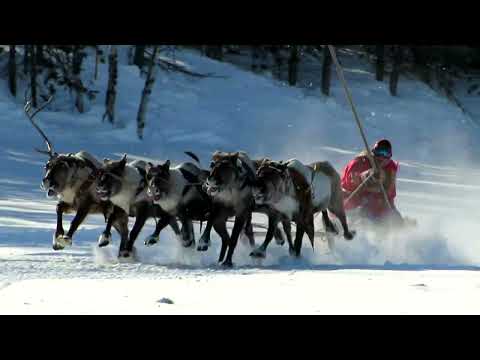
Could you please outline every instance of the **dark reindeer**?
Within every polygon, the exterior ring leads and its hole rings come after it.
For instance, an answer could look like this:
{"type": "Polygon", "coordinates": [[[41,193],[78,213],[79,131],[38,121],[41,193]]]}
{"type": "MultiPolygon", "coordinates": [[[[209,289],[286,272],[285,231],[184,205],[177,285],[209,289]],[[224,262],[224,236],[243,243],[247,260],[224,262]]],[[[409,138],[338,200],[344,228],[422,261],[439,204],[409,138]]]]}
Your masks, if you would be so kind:
{"type": "MultiPolygon", "coordinates": [[[[75,232],[89,214],[103,214],[106,219],[115,210],[113,204],[107,201],[103,201],[96,195],[94,183],[94,174],[102,165],[91,155],[84,151],[73,154],[59,154],[54,151],[52,144],[46,135],[32,119],[52,101],[51,96],[47,102],[32,113],[30,101],[26,101],[24,109],[28,119],[44,140],[47,146],[47,151],[35,149],[40,153],[48,155],[49,159],[45,166],[45,174],[42,180],[41,188],[46,191],[49,198],[57,197],[58,201],[56,209],[57,217],[56,230],[53,239],[53,250],[61,250],[68,246],[72,245],[72,239],[75,232]],[[63,213],[76,213],[66,235],[63,226],[63,213]]],[[[112,224],[123,239],[128,238],[128,217],[120,217],[112,224]]],[[[99,246],[107,246],[109,241],[99,242],[99,246]]]]}
{"type": "MultiPolygon", "coordinates": [[[[206,221],[211,210],[212,203],[210,198],[203,189],[202,185],[209,173],[194,164],[189,162],[185,162],[172,168],[170,161],[168,160],[163,164],[156,166],[148,162],[147,170],[148,193],[159,206],[172,217],[179,218],[182,225],[182,245],[187,248],[195,245],[194,229],[192,221],[206,221]]],[[[198,161],[198,159],[194,154],[186,152],[191,156],[198,161]]],[[[153,245],[156,241],[150,241],[145,245],[153,245]]]]}
{"type": "MultiPolygon", "coordinates": [[[[213,225],[213,221],[208,221],[206,227],[206,228],[201,237],[197,249],[199,251],[207,251],[210,244],[210,236],[213,225]]],[[[255,245],[254,234],[252,222],[252,213],[250,212],[247,216],[246,222],[243,231],[246,237],[248,238],[250,246],[254,247],[255,245]]],[[[273,210],[267,206],[255,204],[254,203],[253,212],[261,213],[268,216],[273,210]]],[[[291,248],[292,247],[291,240],[291,225],[289,221],[283,221],[283,228],[291,248]]],[[[285,239],[281,231],[277,226],[274,231],[274,237],[277,243],[283,246],[285,239]]],[[[263,159],[261,160],[252,160],[253,165],[256,170],[263,159]]],[[[254,183],[254,176],[251,172],[249,182],[254,183]]],[[[212,170],[215,165],[215,161],[212,161],[211,166],[212,170]]],[[[219,155],[223,153],[218,152],[215,154],[219,155]]]]}
{"type": "Polygon", "coordinates": [[[314,214],[321,211],[326,232],[338,233],[329,217],[327,209],[337,216],[342,224],[345,239],[350,240],[354,238],[354,233],[349,231],[343,206],[343,199],[340,184],[340,177],[334,168],[327,162],[319,162],[306,166],[296,159],[285,162],[277,162],[265,159],[258,168],[256,175],[256,180],[253,192],[256,203],[269,207],[272,211],[269,215],[269,224],[265,240],[259,248],[250,255],[257,257],[264,257],[267,248],[273,236],[273,232],[279,221],[292,221],[297,225],[295,241],[293,248],[289,240],[290,253],[296,256],[300,256],[303,237],[306,232],[313,247],[314,243],[314,214]]]}
{"type": "Polygon", "coordinates": [[[122,159],[115,161],[104,158],[104,165],[96,172],[96,192],[100,199],[104,201],[109,201],[116,206],[114,211],[107,220],[107,227],[102,237],[107,239],[111,237],[110,231],[111,227],[115,222],[117,217],[126,217],[130,216],[136,218],[134,225],[128,238],[122,238],[119,250],[119,258],[132,258],[134,255],[134,244],[146,221],[152,217],[158,219],[154,233],[146,239],[145,243],[156,243],[162,229],[169,225],[178,237],[180,233],[175,217],[172,217],[159,206],[154,204],[147,194],[146,165],[145,161],[134,161],[127,164],[127,157],[125,154],[122,159]]]}
{"type": "MultiPolygon", "coordinates": [[[[217,152],[213,154],[210,174],[204,184],[204,188],[212,200],[212,210],[204,233],[209,234],[212,225],[221,238],[222,242],[219,260],[223,266],[232,267],[232,258],[241,232],[248,223],[255,205],[252,193],[252,187],[255,179],[254,164],[244,152],[229,153],[221,152],[217,152]],[[226,224],[229,217],[235,216],[235,221],[231,235],[231,237],[228,233],[226,224]]],[[[246,234],[250,241],[250,245],[254,244],[253,232],[246,231],[246,234]]]]}

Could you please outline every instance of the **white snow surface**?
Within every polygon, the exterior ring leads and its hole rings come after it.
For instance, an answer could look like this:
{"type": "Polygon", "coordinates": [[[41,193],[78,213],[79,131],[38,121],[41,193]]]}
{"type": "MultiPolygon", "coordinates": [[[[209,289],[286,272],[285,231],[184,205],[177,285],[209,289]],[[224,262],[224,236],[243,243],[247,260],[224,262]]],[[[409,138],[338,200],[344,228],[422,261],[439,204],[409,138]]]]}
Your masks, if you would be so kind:
{"type": "MultiPolygon", "coordinates": [[[[212,232],[212,246],[206,254],[182,249],[169,227],[163,231],[158,246],[146,249],[142,240],[153,231],[154,220],[149,220],[136,243],[138,262],[125,264],[117,261],[119,237],[114,233],[114,244],[102,249],[96,248],[96,240],[105,226],[103,217],[91,215],[75,234],[72,247],[58,253],[50,248],[56,220],[54,201],[47,199],[39,187],[45,158],[32,149],[43,146],[41,139],[24,116],[21,91],[17,99],[12,99],[5,80],[0,81],[0,294],[0,314],[321,314],[447,314],[480,313],[480,281],[477,275],[480,263],[480,244],[478,240],[478,211],[480,180],[480,130],[474,121],[422,83],[402,77],[399,84],[399,97],[388,95],[388,84],[376,82],[371,67],[350,55],[339,54],[370,143],[386,136],[394,145],[394,158],[400,161],[397,204],[402,213],[419,221],[419,227],[383,238],[361,231],[351,243],[337,237],[335,255],[328,253],[326,242],[318,238],[314,252],[305,239],[302,259],[290,259],[287,248],[272,242],[263,261],[250,259],[248,246],[240,241],[234,257],[235,268],[226,270],[217,265],[220,238],[212,232]]],[[[193,78],[183,74],[160,70],[150,101],[144,141],[136,139],[135,121],[144,81],[136,67],[127,65],[123,54],[120,59],[116,113],[119,121],[114,127],[102,121],[108,66],[101,63],[98,81],[93,81],[93,57],[87,58],[84,75],[100,92],[86,113],[80,115],[62,107],[62,99],[56,99],[49,110],[39,114],[37,121],[49,136],[58,152],[89,151],[99,158],[118,158],[125,152],[130,158],[157,162],[170,159],[175,163],[190,160],[182,151],[194,151],[206,167],[214,150],[230,151],[245,150],[253,159],[264,155],[274,159],[298,158],[304,163],[328,159],[340,172],[353,155],[362,150],[362,142],[340,84],[333,74],[330,98],[321,97],[319,90],[293,88],[271,78],[244,71],[234,65],[208,59],[191,50],[182,50],[175,53],[175,59],[196,72],[220,74],[226,78],[193,78]]],[[[266,223],[265,216],[256,216],[254,221],[266,223]]],[[[67,229],[72,216],[65,216],[64,225],[67,229]]],[[[257,236],[258,245],[264,236],[257,236]]]]}

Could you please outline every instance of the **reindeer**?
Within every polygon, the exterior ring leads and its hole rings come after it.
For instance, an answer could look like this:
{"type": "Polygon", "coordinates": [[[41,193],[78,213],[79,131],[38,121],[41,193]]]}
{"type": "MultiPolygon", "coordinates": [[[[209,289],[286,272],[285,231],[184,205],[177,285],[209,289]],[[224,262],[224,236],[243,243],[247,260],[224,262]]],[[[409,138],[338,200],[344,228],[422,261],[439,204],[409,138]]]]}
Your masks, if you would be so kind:
{"type": "MultiPolygon", "coordinates": [[[[213,226],[213,222],[209,220],[199,242],[197,249],[199,251],[207,251],[210,244],[210,234],[213,226]]],[[[253,227],[252,222],[252,211],[247,216],[247,217],[243,231],[248,240],[251,247],[255,246],[253,227]]],[[[268,216],[273,210],[267,206],[263,205],[254,204],[253,212],[261,213],[268,216]]],[[[291,225],[289,221],[282,221],[284,231],[291,248],[293,245],[291,239],[291,225]]],[[[280,229],[276,227],[273,234],[277,243],[282,246],[285,244],[285,239],[280,229]]],[[[261,160],[252,160],[253,165],[256,170],[263,159],[261,160]]],[[[215,163],[213,160],[210,166],[213,170],[215,163]]],[[[223,153],[217,151],[215,154],[219,155],[223,153]]],[[[250,182],[254,181],[251,176],[250,182]]]]}
{"type": "MultiPolygon", "coordinates": [[[[100,199],[95,192],[94,175],[101,165],[97,159],[87,152],[83,151],[73,154],[59,154],[54,151],[52,143],[41,129],[32,119],[51,102],[52,96],[32,114],[30,101],[26,101],[24,110],[31,123],[41,136],[47,145],[47,151],[36,149],[40,153],[48,155],[49,159],[45,166],[45,174],[42,180],[41,189],[47,192],[47,197],[52,198],[57,197],[58,201],[56,209],[57,217],[56,230],[53,237],[53,249],[57,251],[72,245],[72,239],[75,232],[89,214],[103,214],[106,219],[115,209],[112,203],[100,199]],[[63,213],[76,213],[66,235],[63,226],[63,213]]],[[[124,216],[116,218],[112,224],[123,239],[128,238],[128,218],[124,216]]],[[[106,239],[101,239],[98,244],[100,247],[107,246],[110,242],[106,239]]]]}
{"type": "Polygon", "coordinates": [[[119,258],[130,258],[134,256],[134,244],[147,219],[151,217],[159,218],[154,233],[145,240],[146,244],[156,243],[162,229],[169,225],[177,236],[181,235],[175,218],[167,213],[159,206],[154,204],[147,194],[146,165],[145,161],[134,161],[127,164],[127,155],[124,155],[122,159],[117,161],[104,159],[104,165],[96,172],[96,192],[100,199],[104,201],[109,201],[116,206],[116,211],[111,214],[107,222],[107,227],[102,237],[109,238],[111,225],[118,216],[125,217],[131,216],[136,218],[135,222],[128,238],[122,238],[119,250],[119,258]]]}
{"type": "MultiPolygon", "coordinates": [[[[169,159],[165,163],[156,166],[149,162],[146,169],[147,173],[148,193],[160,207],[172,217],[178,217],[182,225],[181,232],[182,245],[187,248],[195,245],[195,240],[192,220],[201,221],[206,221],[211,210],[211,200],[201,186],[207,177],[209,172],[190,162],[185,162],[173,168],[169,159]]],[[[192,157],[199,163],[198,157],[189,151],[185,153],[192,157]]],[[[156,242],[151,241],[145,245],[152,245],[156,242]]]]}
{"type": "Polygon", "coordinates": [[[307,233],[313,248],[314,242],[314,214],[321,211],[326,231],[338,233],[328,216],[327,209],[338,217],[342,224],[345,239],[349,240],[353,239],[355,233],[349,231],[343,206],[343,199],[340,184],[340,176],[329,162],[318,162],[305,166],[300,161],[293,159],[286,162],[277,162],[265,159],[258,168],[253,192],[256,203],[267,206],[273,211],[269,214],[269,226],[265,240],[260,247],[253,251],[251,255],[255,257],[264,257],[267,248],[273,236],[273,231],[279,221],[293,221],[297,225],[295,241],[292,247],[290,242],[290,254],[300,257],[303,235],[307,233]]]}
{"type": "MultiPolygon", "coordinates": [[[[216,151],[213,155],[212,159],[211,170],[204,185],[205,190],[212,200],[212,208],[205,232],[209,233],[211,225],[222,239],[221,249],[219,259],[223,266],[231,267],[233,254],[239,237],[250,217],[255,205],[252,193],[252,188],[255,178],[254,165],[246,153],[242,152],[230,153],[220,152],[216,151]],[[235,221],[231,236],[228,233],[226,225],[228,218],[235,216],[235,221]]],[[[247,234],[252,245],[253,239],[253,231],[252,234],[247,234]]]]}

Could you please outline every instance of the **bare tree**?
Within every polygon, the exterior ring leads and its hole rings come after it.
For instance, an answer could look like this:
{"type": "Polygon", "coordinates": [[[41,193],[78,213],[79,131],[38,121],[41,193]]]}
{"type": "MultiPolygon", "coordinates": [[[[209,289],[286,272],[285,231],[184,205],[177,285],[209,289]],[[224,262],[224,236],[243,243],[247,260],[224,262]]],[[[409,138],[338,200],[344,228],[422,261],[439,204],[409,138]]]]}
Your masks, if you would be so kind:
{"type": "Polygon", "coordinates": [[[154,85],[155,80],[156,58],[159,50],[159,46],[154,46],[148,69],[145,85],[143,90],[137,117],[137,134],[140,140],[143,138],[143,133],[145,126],[145,118],[148,104],[151,92],[154,85]]]}
{"type": "Polygon", "coordinates": [[[271,54],[274,61],[275,67],[274,71],[273,72],[278,79],[280,79],[281,75],[281,68],[283,64],[283,59],[280,50],[281,50],[281,46],[272,45],[268,48],[271,54]]]}
{"type": "Polygon", "coordinates": [[[37,106],[37,86],[36,82],[37,74],[37,68],[36,64],[35,49],[33,45],[29,45],[30,61],[30,81],[32,105],[35,109],[37,106]]]}
{"type": "Polygon", "coordinates": [[[393,67],[392,72],[390,76],[390,83],[389,81],[390,92],[392,96],[397,96],[398,81],[399,79],[400,68],[402,60],[402,47],[397,45],[398,46],[394,46],[393,53],[393,67]]]}
{"type": "Polygon", "coordinates": [[[379,81],[383,81],[384,74],[385,58],[385,46],[383,45],[376,45],[376,54],[377,58],[376,63],[376,80],[379,81]]]}
{"type": "Polygon", "coordinates": [[[322,82],[321,86],[322,92],[324,95],[329,96],[330,94],[331,72],[332,59],[330,53],[326,47],[324,47],[323,52],[323,56],[322,77],[322,82]]]}
{"type": "Polygon", "coordinates": [[[95,64],[94,75],[94,79],[97,80],[98,78],[98,70],[100,58],[100,47],[99,45],[95,45],[95,64]]]}
{"type": "Polygon", "coordinates": [[[44,63],[43,46],[41,45],[36,45],[35,48],[36,64],[41,67],[44,63]]]}
{"type": "Polygon", "coordinates": [[[134,58],[136,46],[134,45],[130,45],[128,48],[128,52],[127,56],[128,60],[128,65],[134,65],[134,58]]]}
{"type": "Polygon", "coordinates": [[[74,90],[75,90],[76,96],[75,105],[80,114],[84,112],[84,96],[85,89],[80,78],[82,61],[83,61],[83,54],[81,50],[81,46],[74,45],[73,49],[72,64],[72,81],[74,90]]]}
{"type": "Polygon", "coordinates": [[[9,62],[8,66],[9,80],[9,87],[11,92],[13,96],[16,96],[16,46],[14,45],[10,45],[9,54],[9,62]]]}
{"type": "Polygon", "coordinates": [[[111,45],[110,53],[109,58],[109,77],[107,90],[106,97],[106,110],[103,116],[103,121],[107,117],[109,122],[113,124],[115,119],[115,111],[116,90],[118,71],[118,59],[117,48],[115,45],[111,45]]]}
{"type": "Polygon", "coordinates": [[[289,68],[289,72],[288,76],[290,86],[295,86],[297,82],[298,74],[298,64],[300,60],[299,57],[299,47],[296,45],[291,45],[290,48],[290,57],[288,62],[289,68]]]}
{"type": "Polygon", "coordinates": [[[30,65],[29,64],[28,57],[29,59],[29,52],[30,46],[28,45],[24,45],[24,50],[23,67],[23,73],[26,75],[28,73],[28,69],[30,65]]]}
{"type": "Polygon", "coordinates": [[[138,45],[136,46],[135,47],[134,60],[134,64],[138,66],[141,72],[145,63],[145,56],[144,54],[146,46],[144,45],[138,45]]]}
{"type": "Polygon", "coordinates": [[[220,61],[223,60],[223,47],[222,45],[218,45],[212,46],[214,45],[207,45],[205,51],[206,56],[220,61]]]}

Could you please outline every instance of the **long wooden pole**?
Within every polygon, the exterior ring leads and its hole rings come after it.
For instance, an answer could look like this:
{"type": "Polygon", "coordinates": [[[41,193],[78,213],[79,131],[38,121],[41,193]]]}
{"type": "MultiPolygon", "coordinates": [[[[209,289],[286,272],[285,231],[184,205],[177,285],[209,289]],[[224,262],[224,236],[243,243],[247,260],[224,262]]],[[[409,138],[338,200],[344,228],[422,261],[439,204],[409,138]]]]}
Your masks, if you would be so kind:
{"type": "MultiPolygon", "coordinates": [[[[343,70],[337,59],[335,50],[332,45],[327,45],[333,60],[336,66],[336,70],[337,74],[343,85],[346,95],[348,101],[351,107],[353,113],[367,152],[367,156],[372,167],[375,173],[378,173],[379,170],[377,166],[376,162],[371,153],[370,148],[367,141],[365,133],[358,114],[354,105],[353,100],[344,76],[343,70]]],[[[383,194],[385,202],[386,202],[390,210],[393,209],[388,199],[388,197],[382,182],[378,181],[379,185],[383,194]]],[[[362,188],[366,182],[365,182],[361,184],[362,188]]]]}

